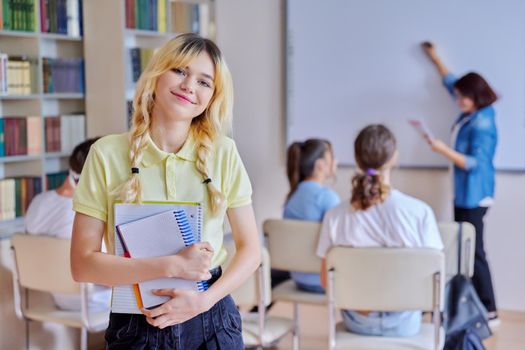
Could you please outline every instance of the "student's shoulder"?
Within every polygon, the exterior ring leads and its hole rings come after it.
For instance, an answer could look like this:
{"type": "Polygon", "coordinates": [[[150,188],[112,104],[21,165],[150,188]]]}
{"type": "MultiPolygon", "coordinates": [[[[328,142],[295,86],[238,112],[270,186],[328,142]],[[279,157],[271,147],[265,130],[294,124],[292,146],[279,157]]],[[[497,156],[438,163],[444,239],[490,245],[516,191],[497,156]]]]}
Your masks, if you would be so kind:
{"type": "Polygon", "coordinates": [[[213,143],[215,148],[219,151],[224,151],[228,152],[232,150],[236,149],[236,144],[234,140],[230,137],[223,135],[221,135],[216,138],[213,143]]]}
{"type": "Polygon", "coordinates": [[[328,187],[322,187],[320,190],[319,194],[318,199],[322,204],[327,205],[331,208],[335,206],[340,203],[340,199],[338,194],[335,191],[328,187]]]}
{"type": "Polygon", "coordinates": [[[97,153],[101,158],[106,159],[126,159],[129,157],[130,141],[128,132],[121,134],[113,134],[104,136],[99,139],[91,146],[91,150],[97,153]]]}
{"type": "Polygon", "coordinates": [[[409,195],[397,190],[392,190],[391,195],[391,202],[397,209],[409,212],[418,213],[423,213],[427,212],[432,211],[431,207],[425,202],[419,199],[409,195]]]}
{"type": "Polygon", "coordinates": [[[107,150],[113,148],[119,149],[121,148],[125,148],[129,149],[130,142],[128,133],[124,133],[120,134],[113,134],[101,137],[91,147],[97,150],[102,151],[107,150]]]}

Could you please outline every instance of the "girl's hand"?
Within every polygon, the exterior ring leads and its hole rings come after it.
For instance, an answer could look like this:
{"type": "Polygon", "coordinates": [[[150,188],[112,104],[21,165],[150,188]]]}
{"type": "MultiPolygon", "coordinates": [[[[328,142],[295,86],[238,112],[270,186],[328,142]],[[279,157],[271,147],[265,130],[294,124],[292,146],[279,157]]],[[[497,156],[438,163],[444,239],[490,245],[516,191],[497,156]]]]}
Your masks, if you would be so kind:
{"type": "Polygon", "coordinates": [[[161,329],[184,322],[210,309],[212,305],[207,298],[205,293],[189,290],[167,289],[153,290],[154,295],[165,296],[170,296],[172,299],[157,307],[151,310],[145,309],[141,310],[146,317],[147,322],[151,325],[161,329]]]}
{"type": "Polygon", "coordinates": [[[179,259],[176,267],[179,272],[171,274],[169,277],[178,277],[184,279],[195,281],[206,280],[210,279],[211,275],[209,271],[212,257],[213,257],[213,247],[207,242],[199,242],[191,245],[183,249],[176,255],[179,259]]]}

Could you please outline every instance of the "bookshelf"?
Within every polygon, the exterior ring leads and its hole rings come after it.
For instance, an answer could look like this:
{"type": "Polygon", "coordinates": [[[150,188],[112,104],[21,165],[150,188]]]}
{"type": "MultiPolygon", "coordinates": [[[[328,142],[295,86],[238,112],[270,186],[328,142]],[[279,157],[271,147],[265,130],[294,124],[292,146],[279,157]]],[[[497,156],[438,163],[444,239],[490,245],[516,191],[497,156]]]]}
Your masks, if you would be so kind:
{"type": "Polygon", "coordinates": [[[209,0],[91,0],[84,2],[84,53],[86,65],[86,94],[87,132],[89,137],[126,132],[129,128],[130,104],[134,96],[135,81],[146,62],[136,62],[138,57],[142,61],[146,61],[154,50],[179,33],[191,31],[197,32],[206,37],[215,39],[215,0],[209,0]],[[132,51],[135,50],[135,61],[132,60],[132,51]]]}
{"type": "Polygon", "coordinates": [[[1,6],[2,20],[0,24],[0,127],[0,237],[6,237],[15,232],[23,230],[23,214],[31,198],[46,187],[48,174],[63,173],[68,167],[68,158],[73,144],[85,140],[85,118],[80,116],[85,112],[83,73],[83,39],[81,35],[81,0],[3,0],[1,6]],[[12,193],[13,178],[26,178],[30,180],[14,180],[18,188],[12,193]],[[55,121],[54,134],[46,127],[55,121]],[[75,137],[71,138],[72,123],[74,119],[75,137]],[[51,150],[47,146],[52,140],[55,144],[51,150]],[[55,9],[56,14],[51,15],[50,9],[55,9]]]}

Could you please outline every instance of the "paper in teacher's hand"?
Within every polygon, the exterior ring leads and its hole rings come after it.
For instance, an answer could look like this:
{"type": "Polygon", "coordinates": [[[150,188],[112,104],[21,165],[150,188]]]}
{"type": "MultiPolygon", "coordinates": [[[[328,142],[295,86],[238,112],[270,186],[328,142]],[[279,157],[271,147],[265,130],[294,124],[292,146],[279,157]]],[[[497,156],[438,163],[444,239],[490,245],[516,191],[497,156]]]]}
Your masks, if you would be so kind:
{"type": "Polygon", "coordinates": [[[425,138],[434,139],[434,136],[432,132],[428,126],[423,119],[409,119],[408,121],[418,132],[419,133],[425,138]]]}

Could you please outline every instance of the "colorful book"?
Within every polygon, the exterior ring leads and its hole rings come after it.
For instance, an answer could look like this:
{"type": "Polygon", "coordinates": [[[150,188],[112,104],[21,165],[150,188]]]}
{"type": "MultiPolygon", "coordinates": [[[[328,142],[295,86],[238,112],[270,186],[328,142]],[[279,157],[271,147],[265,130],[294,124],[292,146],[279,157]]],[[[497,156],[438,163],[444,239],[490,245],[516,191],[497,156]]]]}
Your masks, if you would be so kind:
{"type": "MultiPolygon", "coordinates": [[[[193,232],[184,209],[178,210],[171,210],[141,219],[125,224],[116,226],[117,233],[120,237],[125,250],[129,253],[129,258],[147,258],[174,255],[186,247],[196,242],[193,232]]],[[[152,290],[157,289],[171,288],[187,290],[202,291],[206,290],[207,286],[205,281],[199,282],[177,278],[163,278],[138,283],[142,302],[144,307],[149,308],[162,304],[170,300],[170,297],[164,296],[158,296],[152,293],[152,290]]]]}
{"type": "MultiPolygon", "coordinates": [[[[202,207],[201,203],[195,202],[146,202],[141,204],[117,203],[114,206],[114,223],[115,227],[124,224],[168,211],[169,210],[184,210],[187,216],[190,227],[195,236],[195,241],[200,241],[201,237],[203,217],[202,207]]],[[[117,313],[124,313],[141,314],[140,309],[142,306],[142,300],[141,296],[133,285],[121,285],[113,288],[111,307],[112,312],[117,313]]],[[[122,257],[126,256],[124,248],[121,242],[116,229],[114,233],[115,241],[114,254],[122,257]]]]}

